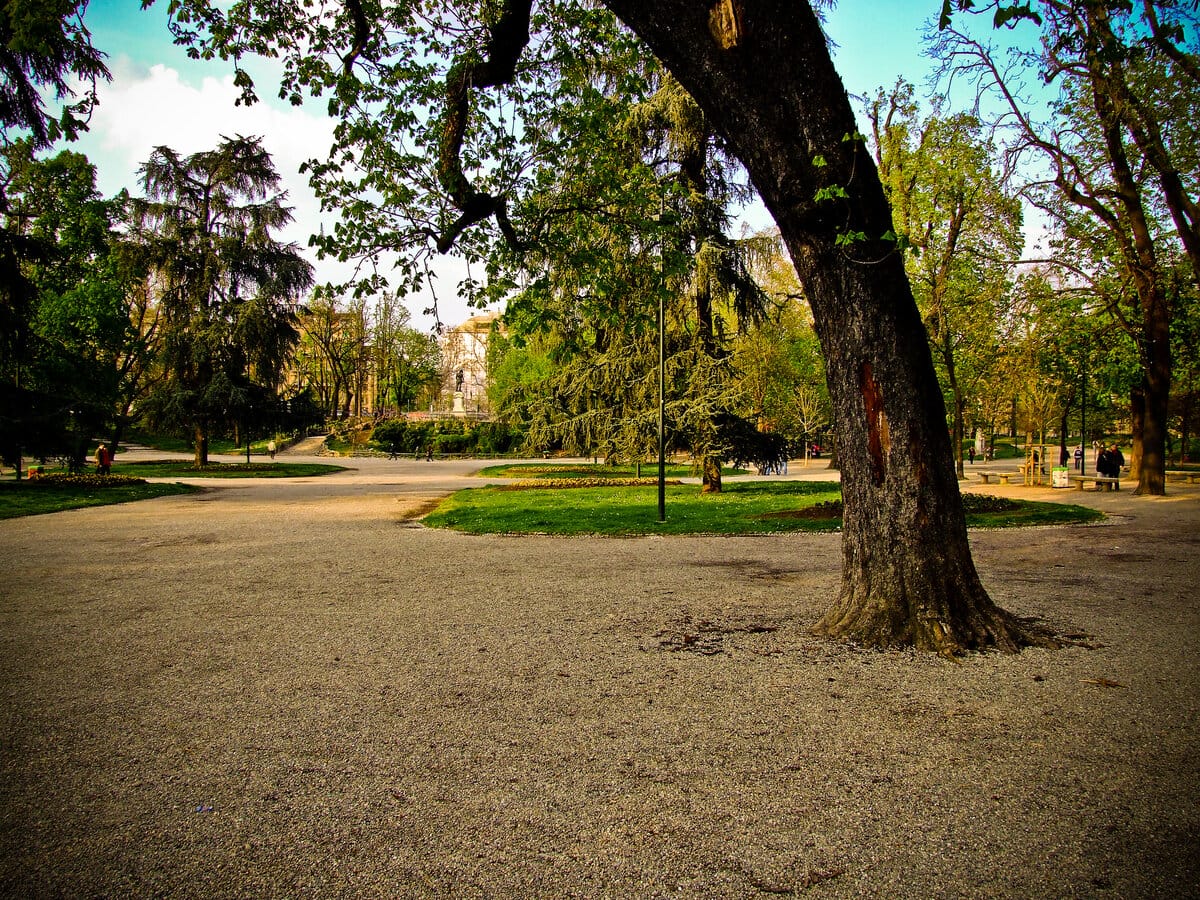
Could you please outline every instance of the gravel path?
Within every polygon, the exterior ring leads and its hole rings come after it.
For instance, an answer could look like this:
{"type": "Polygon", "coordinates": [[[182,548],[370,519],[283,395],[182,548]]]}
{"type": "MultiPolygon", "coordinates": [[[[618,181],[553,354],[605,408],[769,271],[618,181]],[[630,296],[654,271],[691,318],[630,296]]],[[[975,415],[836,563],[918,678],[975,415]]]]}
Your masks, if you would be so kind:
{"type": "MultiPolygon", "coordinates": [[[[323,478],[213,483],[203,494],[0,522],[0,895],[15,897],[862,897],[1200,897],[1200,661],[1200,486],[1175,486],[1167,499],[990,486],[987,493],[1088,502],[1113,515],[1104,525],[973,533],[973,549],[985,582],[1002,606],[1076,636],[1069,649],[946,661],[924,654],[858,651],[806,633],[838,586],[839,536],[635,539],[475,537],[424,529],[410,519],[479,463],[350,460],[356,471],[323,478]]],[[[793,477],[826,477],[826,472],[793,468],[793,477]]]]}

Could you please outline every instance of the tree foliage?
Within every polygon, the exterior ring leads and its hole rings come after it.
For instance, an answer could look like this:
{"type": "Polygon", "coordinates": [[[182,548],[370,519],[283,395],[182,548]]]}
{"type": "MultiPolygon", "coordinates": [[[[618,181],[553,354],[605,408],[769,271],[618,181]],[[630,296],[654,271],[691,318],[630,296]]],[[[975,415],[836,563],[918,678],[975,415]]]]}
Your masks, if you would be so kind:
{"type": "Polygon", "coordinates": [[[62,136],[72,141],[84,128],[96,101],[96,81],[110,79],[103,54],[94,47],[83,20],[88,0],[41,0],[37,3],[5,3],[0,6],[0,130],[5,144],[23,131],[36,149],[46,148],[62,136]],[[56,113],[46,108],[47,91],[62,105],[56,113]],[[81,87],[82,97],[75,93],[81,87]]]}
{"type": "Polygon", "coordinates": [[[167,147],[158,147],[141,169],[146,197],[133,201],[136,232],[154,274],[163,325],[163,364],[166,376],[153,406],[158,422],[187,425],[194,433],[197,466],[207,463],[207,437],[213,424],[273,418],[278,411],[270,408],[297,337],[293,304],[312,284],[312,270],[294,245],[280,243],[272,233],[292,219],[271,160],[256,138],[224,139],[217,148],[183,157],[167,147]]]}
{"type": "Polygon", "coordinates": [[[900,243],[911,250],[906,256],[906,268],[925,322],[934,359],[947,398],[959,476],[963,475],[962,451],[968,407],[987,386],[997,354],[1001,325],[1010,313],[1013,263],[1020,257],[1023,243],[1021,204],[1014,192],[1008,189],[998,163],[998,150],[986,136],[984,126],[974,114],[945,114],[938,108],[922,119],[910,85],[901,81],[891,92],[880,90],[866,108],[881,176],[893,208],[894,226],[900,243]]]}
{"type": "Polygon", "coordinates": [[[1025,195],[1060,223],[1064,239],[1076,245],[1071,257],[1117,269],[1128,288],[1107,302],[1111,309],[1124,304],[1129,312],[1122,317],[1138,347],[1143,376],[1130,401],[1145,413],[1134,416],[1140,493],[1163,493],[1168,404],[1172,372],[1170,336],[1172,315],[1166,280],[1175,241],[1191,262],[1193,279],[1200,279],[1200,167],[1197,162],[1193,115],[1200,86],[1200,58],[1195,49],[1196,5],[1174,0],[1150,0],[1137,4],[1094,3],[1089,0],[1039,0],[1010,18],[1021,36],[1007,61],[987,40],[973,35],[968,22],[956,21],[941,33],[939,51],[948,69],[975,80],[981,92],[999,97],[1005,126],[1011,129],[1010,158],[1034,163],[1045,174],[1029,186],[1025,195]],[[1029,78],[1039,78],[1038,91],[1056,90],[1047,120],[1034,113],[1029,78]]]}
{"type": "Polygon", "coordinates": [[[66,150],[44,161],[34,158],[32,141],[19,141],[7,148],[3,161],[8,173],[6,230],[21,250],[18,260],[20,277],[28,292],[28,303],[0,357],[4,389],[3,410],[4,458],[14,463],[22,450],[39,456],[62,455],[78,465],[85,455],[87,441],[111,422],[127,384],[125,362],[139,339],[130,316],[130,299],[136,287],[136,272],[116,230],[122,214],[123,198],[103,201],[95,187],[95,170],[83,155],[66,150]]]}

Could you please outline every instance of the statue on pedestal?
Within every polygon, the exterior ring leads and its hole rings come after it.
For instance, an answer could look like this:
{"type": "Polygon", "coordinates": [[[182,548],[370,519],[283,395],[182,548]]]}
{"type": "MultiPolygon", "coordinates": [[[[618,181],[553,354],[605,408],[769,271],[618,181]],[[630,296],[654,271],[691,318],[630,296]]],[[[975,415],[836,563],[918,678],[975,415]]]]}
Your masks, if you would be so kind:
{"type": "Polygon", "coordinates": [[[460,369],[456,372],[455,383],[455,391],[453,397],[453,407],[452,412],[455,414],[461,414],[465,413],[463,386],[464,378],[464,371],[460,369]]]}

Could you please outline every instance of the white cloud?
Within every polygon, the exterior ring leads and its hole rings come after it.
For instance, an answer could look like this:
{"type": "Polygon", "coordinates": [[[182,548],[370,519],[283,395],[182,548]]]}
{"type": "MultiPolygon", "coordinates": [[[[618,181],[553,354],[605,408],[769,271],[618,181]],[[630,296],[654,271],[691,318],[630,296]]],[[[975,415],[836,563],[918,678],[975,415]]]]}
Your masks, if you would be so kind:
{"type": "MultiPolygon", "coordinates": [[[[100,192],[109,197],[123,188],[138,196],[141,192],[138,170],[156,146],[165,145],[184,155],[214,148],[223,136],[259,136],[272,156],[294,211],[295,221],[280,237],[298,244],[315,266],[318,282],[345,280],[351,267],[329,260],[318,261],[308,246],[309,235],[319,231],[323,222],[330,231],[337,215],[320,212],[319,204],[299,167],[304,160],[324,156],[332,140],[332,121],[303,107],[277,106],[267,101],[248,107],[235,105],[239,93],[231,74],[219,77],[205,76],[195,84],[188,83],[177,69],[161,64],[139,66],[122,56],[110,61],[112,83],[99,86],[100,103],[93,115],[89,131],[77,146],[97,167],[100,192]]],[[[453,293],[461,268],[451,260],[439,259],[437,269],[443,273],[439,285],[440,312],[444,323],[455,324],[473,314],[453,293]]],[[[426,297],[413,297],[409,303],[414,327],[429,328],[434,322],[421,311],[431,303],[426,297]]]]}
{"type": "Polygon", "coordinates": [[[89,136],[81,144],[98,168],[101,191],[110,195],[123,187],[140,194],[138,170],[156,146],[165,145],[185,155],[215,147],[222,136],[259,136],[274,159],[297,220],[285,237],[306,246],[309,233],[318,230],[321,218],[317,201],[298,167],[305,159],[324,153],[331,141],[332,124],[299,108],[282,110],[261,103],[251,107],[234,105],[238,95],[231,75],[222,78],[206,77],[195,87],[184,82],[177,70],[160,64],[140,70],[119,59],[113,67],[113,82],[100,88],[100,103],[92,119],[89,136]]]}

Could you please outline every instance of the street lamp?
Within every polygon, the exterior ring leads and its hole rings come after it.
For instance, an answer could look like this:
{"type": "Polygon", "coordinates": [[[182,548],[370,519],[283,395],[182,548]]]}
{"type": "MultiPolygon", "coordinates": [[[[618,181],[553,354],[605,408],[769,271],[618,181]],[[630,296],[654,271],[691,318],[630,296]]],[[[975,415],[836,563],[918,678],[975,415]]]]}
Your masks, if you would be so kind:
{"type": "MultiPolygon", "coordinates": [[[[660,230],[660,281],[658,295],[658,409],[657,430],[658,452],[658,482],[657,486],[658,506],[658,522],[662,523],[666,521],[665,502],[665,438],[664,415],[665,379],[665,295],[666,290],[665,267],[666,231],[660,230]]],[[[660,202],[659,225],[662,230],[664,224],[665,197],[660,202]]]]}
{"type": "Polygon", "coordinates": [[[665,285],[660,286],[658,309],[658,335],[659,339],[658,354],[658,415],[657,426],[658,454],[658,522],[665,522],[665,444],[664,411],[665,377],[664,369],[665,355],[664,301],[665,285]]]}

